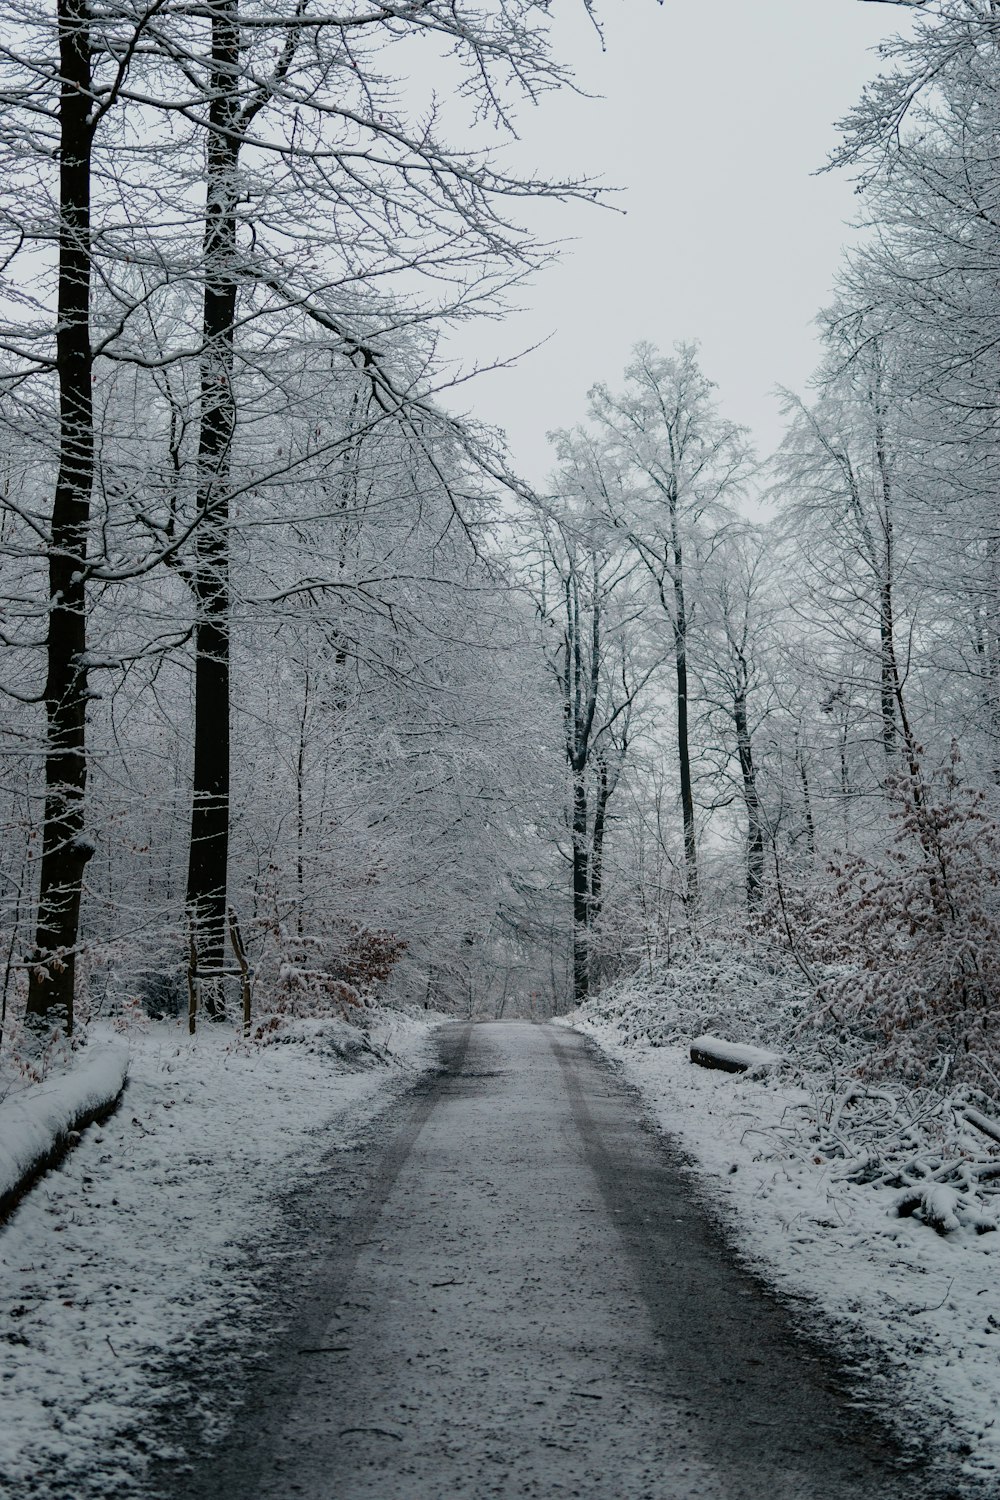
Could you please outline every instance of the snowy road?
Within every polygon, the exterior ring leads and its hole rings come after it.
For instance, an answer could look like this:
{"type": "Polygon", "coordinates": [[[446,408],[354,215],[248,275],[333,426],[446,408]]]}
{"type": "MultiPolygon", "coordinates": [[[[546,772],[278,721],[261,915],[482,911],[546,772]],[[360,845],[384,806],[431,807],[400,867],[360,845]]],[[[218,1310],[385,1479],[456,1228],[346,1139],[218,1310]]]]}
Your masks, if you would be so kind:
{"type": "Polygon", "coordinates": [[[787,1313],[739,1268],[694,1200],[683,1170],[640,1119],[636,1102],[583,1038],[561,1027],[508,1024],[446,1027],[441,1034],[443,1067],[390,1115],[368,1163],[345,1160],[316,1185],[312,1215],[319,1269],[295,1327],[261,1372],[251,1402],[216,1459],[170,1491],[189,1500],[355,1500],[482,1500],[489,1496],[590,1497],[594,1500],[773,1500],[913,1496],[925,1493],[919,1473],[896,1474],[893,1444],[851,1404],[845,1382],[817,1348],[798,1339],[787,1313]],[[337,1174],[351,1174],[356,1208],[345,1213],[337,1174]]]}

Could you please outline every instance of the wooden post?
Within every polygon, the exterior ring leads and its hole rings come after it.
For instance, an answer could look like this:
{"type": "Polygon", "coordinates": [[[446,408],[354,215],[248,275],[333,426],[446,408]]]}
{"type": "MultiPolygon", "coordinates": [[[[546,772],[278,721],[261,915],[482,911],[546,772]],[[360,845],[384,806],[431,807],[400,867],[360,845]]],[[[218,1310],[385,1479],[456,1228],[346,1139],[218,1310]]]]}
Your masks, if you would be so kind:
{"type": "Polygon", "coordinates": [[[251,971],[241,933],[235,908],[230,906],[228,911],[230,939],[239,967],[241,979],[241,989],[244,1038],[249,1038],[251,1025],[251,971]]]}
{"type": "Polygon", "coordinates": [[[198,1003],[198,957],[195,937],[193,927],[189,936],[190,944],[189,951],[188,984],[189,1005],[188,1010],[188,1027],[190,1036],[196,1033],[196,1022],[198,1003]]]}

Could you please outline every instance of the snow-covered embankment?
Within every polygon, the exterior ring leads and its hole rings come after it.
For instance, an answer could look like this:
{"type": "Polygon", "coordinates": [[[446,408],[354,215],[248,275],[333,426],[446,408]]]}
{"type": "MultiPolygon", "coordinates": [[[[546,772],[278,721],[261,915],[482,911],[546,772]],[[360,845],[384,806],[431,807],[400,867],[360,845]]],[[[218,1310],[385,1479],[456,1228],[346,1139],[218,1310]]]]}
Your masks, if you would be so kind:
{"type": "Polygon", "coordinates": [[[37,1182],[0,1234],[0,1403],[0,1493],[44,1500],[114,1500],[138,1493],[150,1457],[166,1457],[158,1432],[157,1409],[182,1414],[191,1448],[215,1434],[228,1419],[227,1410],[201,1405],[199,1381],[185,1389],[182,1371],[218,1367],[220,1395],[262,1345],[270,1311],[262,1302],[262,1286],[280,1240],[281,1193],[319,1167],[326,1152],[347,1145],[396,1092],[434,1059],[428,1022],[387,1012],[374,1014],[366,1036],[336,1021],[298,1022],[283,1034],[283,1044],[249,1048],[230,1031],[207,1027],[193,1040],[180,1027],[163,1022],[129,1038],[129,1084],[121,1108],[102,1125],[91,1126],[60,1166],[37,1182]]]}
{"type": "Polygon", "coordinates": [[[128,1072],[128,1047],[121,1041],[96,1038],[82,1054],[70,1054],[69,1066],[54,1068],[39,1084],[15,1078],[6,1080],[0,1103],[0,1224],[6,1218],[35,1181],[59,1161],[76,1136],[90,1125],[105,1120],[121,1099],[128,1072]]]}
{"type": "MultiPolygon", "coordinates": [[[[824,1329],[854,1353],[860,1385],[875,1400],[890,1400],[908,1439],[954,1455],[956,1471],[973,1494],[996,1495],[1000,1461],[1000,1232],[984,1232],[972,1219],[943,1234],[916,1217],[899,1216],[900,1192],[892,1187],[850,1180],[842,1162],[809,1145],[808,1120],[816,1118],[819,1080],[805,1079],[800,1087],[788,1075],[736,1074],[691,1065],[690,1039],[651,1042],[627,1019],[628,1003],[621,998],[622,1017],[596,1003],[565,1019],[592,1037],[638,1089],[660,1128],[682,1146],[730,1241],[783,1296],[795,1300],[814,1329],[824,1329]],[[889,1366],[889,1393],[870,1382],[889,1366]]],[[[990,1148],[983,1136],[970,1129],[964,1145],[971,1160],[990,1148]]]]}

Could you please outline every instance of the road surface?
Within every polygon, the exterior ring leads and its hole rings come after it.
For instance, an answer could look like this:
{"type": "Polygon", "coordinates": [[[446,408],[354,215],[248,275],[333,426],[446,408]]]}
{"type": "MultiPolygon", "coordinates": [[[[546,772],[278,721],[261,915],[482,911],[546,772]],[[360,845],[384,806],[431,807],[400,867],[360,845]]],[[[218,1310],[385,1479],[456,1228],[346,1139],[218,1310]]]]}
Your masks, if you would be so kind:
{"type": "Polygon", "coordinates": [[[797,1332],[791,1315],[739,1266],[699,1204],[683,1165],[643,1119],[636,1099],[585,1039],[561,1026],[503,1023],[442,1028],[442,1067],[403,1102],[365,1159],[332,1155],[301,1210],[300,1232],[311,1238],[315,1270],[285,1338],[272,1351],[225,1446],[170,1492],[192,1500],[484,1500],[488,1497],[586,1497],[590,1500],[887,1500],[933,1493],[919,1466],[904,1469],[889,1433],[868,1417],[832,1358],[797,1332]]]}

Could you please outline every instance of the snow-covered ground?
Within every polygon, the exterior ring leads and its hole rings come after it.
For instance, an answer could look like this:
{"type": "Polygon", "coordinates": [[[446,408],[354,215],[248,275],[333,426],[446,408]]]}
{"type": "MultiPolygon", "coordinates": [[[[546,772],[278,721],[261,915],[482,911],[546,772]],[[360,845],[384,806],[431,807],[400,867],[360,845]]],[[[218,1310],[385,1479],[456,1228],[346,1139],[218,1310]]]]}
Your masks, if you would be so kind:
{"type": "Polygon", "coordinates": [[[928,1444],[954,1453],[956,1470],[977,1494],[997,1495],[1000,1475],[1000,1232],[979,1233],[970,1225],[943,1236],[917,1220],[893,1215],[897,1191],[838,1180],[838,1164],[801,1151],[801,1132],[788,1126],[809,1102],[804,1092],[783,1082],[693,1067],[685,1044],[622,1043],[620,1025],[579,1012],[567,1020],[593,1037],[640,1091],[661,1128],[683,1144],[734,1242],[784,1295],[802,1299],[850,1331],[852,1342],[874,1340],[894,1369],[904,1400],[898,1409],[909,1432],[925,1433],[928,1444]]]}
{"type": "MultiPolygon", "coordinates": [[[[337,1022],[299,1022],[281,1044],[252,1048],[208,1026],[192,1041],[179,1026],[162,1022],[130,1037],[129,1083],[120,1109],[105,1125],[91,1127],[57,1170],[40,1180],[0,1233],[0,1495],[65,1500],[109,1499],[134,1493],[155,1450],[153,1414],[186,1398],[175,1386],[177,1367],[204,1342],[236,1360],[251,1356],[261,1337],[255,1259],[276,1229],[281,1194],[333,1147],[346,1144],[433,1055],[430,1021],[383,1012],[374,1022],[365,1048],[357,1031],[337,1022]]],[[[196,1437],[204,1437],[226,1420],[223,1410],[191,1412],[196,1437]]]]}

